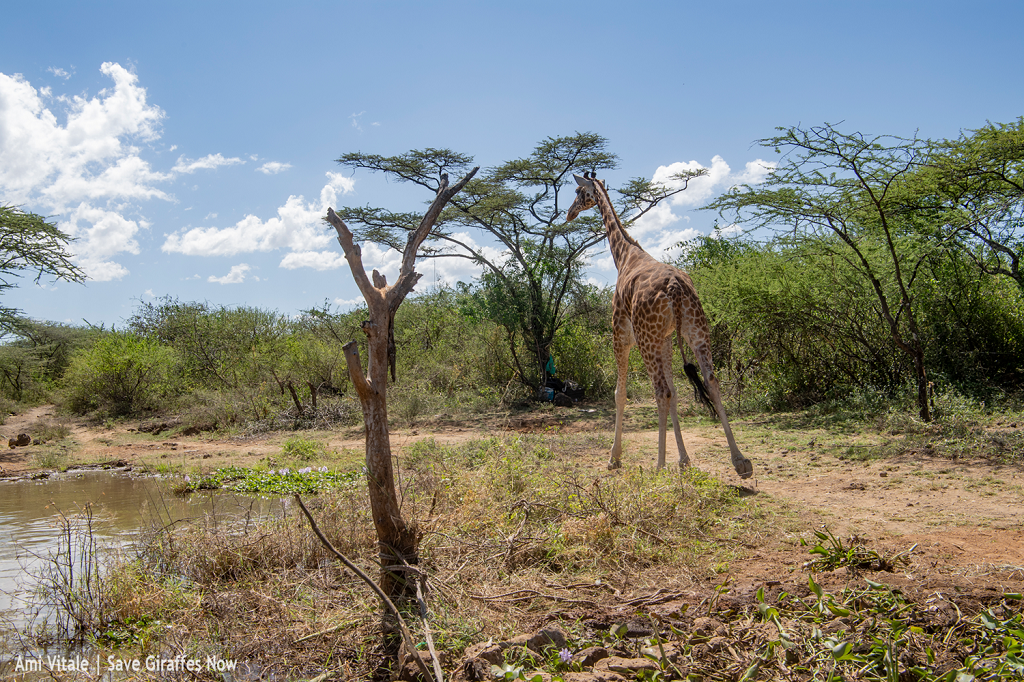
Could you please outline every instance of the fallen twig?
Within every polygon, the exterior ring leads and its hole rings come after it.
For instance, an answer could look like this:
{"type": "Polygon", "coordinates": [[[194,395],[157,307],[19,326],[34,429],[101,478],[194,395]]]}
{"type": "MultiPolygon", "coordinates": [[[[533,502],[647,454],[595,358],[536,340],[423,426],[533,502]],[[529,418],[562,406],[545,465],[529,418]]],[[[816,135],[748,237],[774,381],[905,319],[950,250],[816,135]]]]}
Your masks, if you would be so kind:
{"type": "MultiPolygon", "coordinates": [[[[348,568],[370,586],[380,599],[394,615],[397,620],[407,648],[411,653],[421,672],[428,681],[433,679],[430,672],[419,656],[415,654],[417,650],[410,632],[400,612],[384,591],[364,572],[350,560],[338,551],[320,530],[312,516],[303,503],[299,495],[295,493],[294,497],[300,508],[307,518],[313,531],[327,549],[332,553],[348,568]]],[[[440,678],[436,682],[444,682],[440,678]]]]}

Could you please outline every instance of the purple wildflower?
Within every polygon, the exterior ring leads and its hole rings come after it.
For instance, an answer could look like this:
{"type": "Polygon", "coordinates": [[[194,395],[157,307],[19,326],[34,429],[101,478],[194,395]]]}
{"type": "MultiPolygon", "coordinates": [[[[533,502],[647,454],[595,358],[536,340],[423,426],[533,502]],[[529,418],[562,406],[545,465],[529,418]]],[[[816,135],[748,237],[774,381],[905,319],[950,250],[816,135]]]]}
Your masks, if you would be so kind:
{"type": "Polygon", "coordinates": [[[559,658],[562,664],[567,664],[572,661],[573,657],[572,653],[566,648],[562,648],[559,653],[559,658]]]}

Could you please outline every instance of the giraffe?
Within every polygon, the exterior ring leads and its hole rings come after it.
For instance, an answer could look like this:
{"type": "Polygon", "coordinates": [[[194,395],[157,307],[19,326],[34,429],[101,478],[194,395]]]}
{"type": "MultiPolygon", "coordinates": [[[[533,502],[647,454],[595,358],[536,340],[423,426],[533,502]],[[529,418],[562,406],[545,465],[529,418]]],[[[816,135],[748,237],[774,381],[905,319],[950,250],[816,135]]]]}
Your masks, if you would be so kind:
{"type": "Polygon", "coordinates": [[[714,374],[710,351],[710,336],[708,322],[690,277],[683,271],[654,259],[625,230],[615,211],[603,182],[590,173],[587,177],[575,176],[578,185],[576,198],[568,211],[567,222],[575,219],[579,213],[597,205],[601,215],[618,275],[613,300],[613,348],[617,365],[615,436],[608,469],[621,467],[622,436],[629,354],[633,345],[638,345],[654,389],[659,415],[659,439],[658,470],[665,467],[667,415],[671,415],[681,470],[690,464],[682,439],[677,412],[677,396],[671,372],[672,332],[676,333],[680,352],[683,357],[687,376],[693,384],[698,398],[716,413],[723,426],[730,450],[732,464],[741,478],[749,478],[753,472],[751,461],[742,455],[735,441],[722,403],[719,382],[714,374]],[[694,365],[687,362],[684,344],[688,344],[697,358],[703,380],[694,365]]]}

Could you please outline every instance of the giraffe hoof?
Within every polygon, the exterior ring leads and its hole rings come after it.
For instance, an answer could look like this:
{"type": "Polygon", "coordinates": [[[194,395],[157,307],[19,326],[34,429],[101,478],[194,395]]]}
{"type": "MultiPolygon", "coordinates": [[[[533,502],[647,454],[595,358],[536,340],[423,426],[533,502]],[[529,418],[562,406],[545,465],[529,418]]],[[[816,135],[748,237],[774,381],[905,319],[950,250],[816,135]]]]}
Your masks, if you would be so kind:
{"type": "Polygon", "coordinates": [[[619,461],[613,461],[609,461],[607,465],[608,470],[615,470],[621,468],[621,462],[619,461]]]}
{"type": "Polygon", "coordinates": [[[752,464],[749,459],[743,459],[734,465],[738,475],[743,479],[750,478],[753,473],[753,469],[752,464]]]}

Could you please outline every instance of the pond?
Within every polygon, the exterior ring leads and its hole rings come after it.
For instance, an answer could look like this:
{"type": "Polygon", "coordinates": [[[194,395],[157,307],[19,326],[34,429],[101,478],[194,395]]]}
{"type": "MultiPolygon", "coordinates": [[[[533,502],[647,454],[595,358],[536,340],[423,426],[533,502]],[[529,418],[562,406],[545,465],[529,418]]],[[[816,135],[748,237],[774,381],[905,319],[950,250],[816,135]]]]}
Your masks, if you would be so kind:
{"type": "Polygon", "coordinates": [[[40,654],[11,633],[20,632],[31,626],[33,614],[40,607],[33,605],[34,577],[44,559],[57,549],[62,527],[56,521],[59,513],[74,517],[91,504],[94,535],[103,545],[125,546],[141,531],[205,518],[220,523],[232,524],[252,517],[281,516],[289,500],[277,498],[261,498],[226,492],[196,493],[184,498],[171,493],[164,477],[141,477],[122,470],[73,470],[40,480],[0,481],[0,632],[9,636],[0,637],[0,666],[16,654],[40,654]]]}

